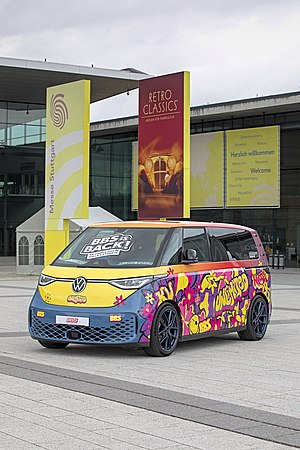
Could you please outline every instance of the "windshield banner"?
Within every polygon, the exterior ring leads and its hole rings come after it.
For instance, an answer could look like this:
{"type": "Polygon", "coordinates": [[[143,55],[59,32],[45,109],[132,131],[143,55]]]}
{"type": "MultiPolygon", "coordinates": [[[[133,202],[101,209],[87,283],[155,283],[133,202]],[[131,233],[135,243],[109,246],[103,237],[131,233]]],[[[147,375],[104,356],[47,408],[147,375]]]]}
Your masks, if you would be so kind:
{"type": "Polygon", "coordinates": [[[130,250],[134,242],[132,235],[125,235],[120,233],[100,238],[93,238],[88,244],[84,246],[80,252],[80,254],[85,255],[88,260],[91,259],[98,258],[106,256],[111,256],[118,255],[122,252],[126,252],[130,250]]]}

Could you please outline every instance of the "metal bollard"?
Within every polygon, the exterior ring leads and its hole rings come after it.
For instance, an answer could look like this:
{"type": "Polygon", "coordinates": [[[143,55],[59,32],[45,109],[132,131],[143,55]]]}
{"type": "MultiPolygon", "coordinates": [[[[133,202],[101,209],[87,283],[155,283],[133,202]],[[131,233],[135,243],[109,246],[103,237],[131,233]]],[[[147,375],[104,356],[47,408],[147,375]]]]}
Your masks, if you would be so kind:
{"type": "Polygon", "coordinates": [[[273,268],[274,268],[274,256],[275,255],[271,254],[268,256],[268,262],[270,267],[273,268]]]}
{"type": "Polygon", "coordinates": [[[282,254],[280,254],[278,260],[278,268],[280,268],[284,269],[285,267],[285,256],[282,254]]]}

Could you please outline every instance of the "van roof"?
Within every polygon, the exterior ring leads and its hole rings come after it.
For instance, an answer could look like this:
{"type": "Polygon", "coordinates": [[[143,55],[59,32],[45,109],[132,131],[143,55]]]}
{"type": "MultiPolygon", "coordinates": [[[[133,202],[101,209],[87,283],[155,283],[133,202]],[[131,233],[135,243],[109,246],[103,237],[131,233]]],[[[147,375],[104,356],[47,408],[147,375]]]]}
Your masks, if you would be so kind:
{"type": "Polygon", "coordinates": [[[107,227],[130,228],[167,228],[190,227],[213,227],[232,228],[243,229],[252,232],[256,231],[251,228],[240,225],[224,223],[208,222],[186,221],[156,220],[151,221],[128,221],[116,222],[96,223],[89,226],[92,227],[107,227]]]}

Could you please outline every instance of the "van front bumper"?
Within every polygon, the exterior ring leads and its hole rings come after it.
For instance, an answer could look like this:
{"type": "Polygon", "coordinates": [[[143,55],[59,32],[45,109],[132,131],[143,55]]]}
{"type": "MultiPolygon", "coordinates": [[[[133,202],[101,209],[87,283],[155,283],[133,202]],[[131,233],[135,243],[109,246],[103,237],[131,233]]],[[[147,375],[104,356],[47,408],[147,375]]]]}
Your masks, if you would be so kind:
{"type": "Polygon", "coordinates": [[[125,308],[84,308],[68,307],[46,304],[42,299],[37,291],[29,308],[29,314],[28,321],[30,334],[33,339],[59,342],[89,344],[118,345],[129,345],[134,344],[140,346],[146,346],[150,343],[139,342],[142,335],[139,331],[144,321],[137,313],[129,311],[125,308]],[[69,323],[56,323],[60,321],[63,322],[62,318],[67,319],[69,323]],[[76,324],[76,319],[80,323],[76,324]],[[84,322],[83,326],[80,322],[84,322]]]}

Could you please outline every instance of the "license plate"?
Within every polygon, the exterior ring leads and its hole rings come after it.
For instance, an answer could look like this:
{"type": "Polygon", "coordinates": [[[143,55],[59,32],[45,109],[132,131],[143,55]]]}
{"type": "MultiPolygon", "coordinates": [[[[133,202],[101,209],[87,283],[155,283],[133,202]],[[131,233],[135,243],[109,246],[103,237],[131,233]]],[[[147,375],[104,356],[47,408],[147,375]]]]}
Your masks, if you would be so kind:
{"type": "Polygon", "coordinates": [[[76,325],[87,326],[89,326],[89,318],[87,317],[66,316],[61,316],[57,315],[56,318],[56,324],[76,325]]]}

